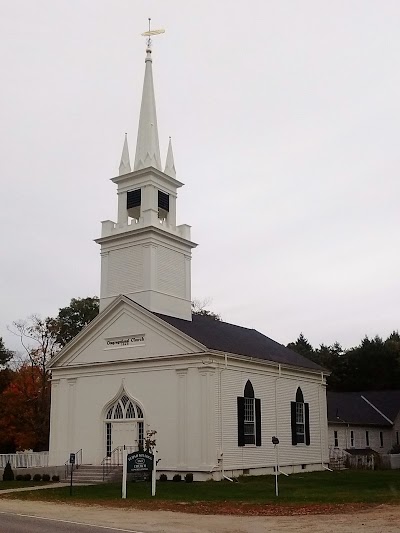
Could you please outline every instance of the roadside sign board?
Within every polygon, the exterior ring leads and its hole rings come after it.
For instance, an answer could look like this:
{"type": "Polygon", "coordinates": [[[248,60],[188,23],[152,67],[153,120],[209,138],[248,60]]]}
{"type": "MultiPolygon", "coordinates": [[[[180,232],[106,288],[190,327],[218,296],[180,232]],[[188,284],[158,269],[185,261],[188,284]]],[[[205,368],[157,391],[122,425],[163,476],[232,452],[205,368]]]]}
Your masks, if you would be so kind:
{"type": "Polygon", "coordinates": [[[127,473],[144,472],[153,470],[154,455],[150,453],[146,452],[135,452],[133,453],[127,454],[127,473]]]}

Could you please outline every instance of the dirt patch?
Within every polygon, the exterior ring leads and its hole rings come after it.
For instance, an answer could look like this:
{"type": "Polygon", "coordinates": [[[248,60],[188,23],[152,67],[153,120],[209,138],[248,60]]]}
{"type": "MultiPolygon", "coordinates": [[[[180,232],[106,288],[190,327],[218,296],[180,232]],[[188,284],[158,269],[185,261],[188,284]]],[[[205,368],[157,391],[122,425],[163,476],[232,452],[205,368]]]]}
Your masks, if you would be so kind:
{"type": "MultiPolygon", "coordinates": [[[[23,501],[0,498],[0,512],[21,513],[31,515],[97,525],[146,533],[301,533],[372,533],[400,533],[400,505],[383,505],[366,508],[362,506],[348,506],[344,508],[339,506],[319,506],[318,511],[324,514],[315,514],[316,510],[314,505],[311,514],[308,506],[285,508],[286,516],[281,515],[282,510],[280,506],[268,506],[270,511],[277,514],[261,515],[252,515],[249,508],[246,515],[242,514],[234,516],[209,514],[213,509],[206,507],[207,514],[197,515],[187,512],[187,509],[175,504],[177,508],[186,512],[179,512],[167,510],[160,510],[160,502],[156,502],[151,511],[125,505],[103,506],[68,505],[53,502],[23,501]],[[294,516],[288,514],[292,508],[294,516]]],[[[2,515],[2,523],[6,523],[6,516],[2,515]]],[[[230,512],[228,506],[225,512],[230,512]]]]}
{"type": "MultiPolygon", "coordinates": [[[[352,504],[309,504],[305,505],[283,504],[279,505],[269,504],[256,504],[236,502],[190,502],[152,501],[140,501],[124,500],[116,501],[105,500],[103,501],[96,501],[96,505],[103,507],[112,508],[133,509],[155,511],[164,511],[208,515],[252,516],[296,516],[328,514],[344,514],[364,511],[379,507],[377,504],[354,503],[352,504]]],[[[92,504],[86,504],[80,500],[70,502],[76,505],[90,506],[92,504]]]]}

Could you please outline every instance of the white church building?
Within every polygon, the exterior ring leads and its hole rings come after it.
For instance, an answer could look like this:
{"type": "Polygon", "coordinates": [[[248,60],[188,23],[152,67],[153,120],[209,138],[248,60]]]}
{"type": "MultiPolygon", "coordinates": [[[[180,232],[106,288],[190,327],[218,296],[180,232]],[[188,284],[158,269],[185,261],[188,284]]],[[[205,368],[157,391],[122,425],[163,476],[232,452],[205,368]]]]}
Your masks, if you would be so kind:
{"type": "Polygon", "coordinates": [[[97,465],[110,461],[125,445],[132,451],[142,445],[148,430],[156,430],[158,469],[171,477],[175,473],[193,473],[195,479],[221,479],[225,476],[271,473],[275,470],[276,452],[271,440],[274,435],[279,438],[279,461],[281,470],[288,473],[323,469],[328,462],[328,446],[325,372],[322,368],[257,331],[191,313],[191,251],[197,246],[191,239],[191,226],[176,224],[177,192],[183,184],[176,177],[172,148],[170,141],[164,170],[161,163],[152,72],[152,50],[149,42],[146,50],[144,82],[135,158],[131,168],[127,139],[124,144],[118,176],[111,179],[117,188],[118,210],[117,221],[104,220],[99,240],[101,265],[100,314],[52,360],[51,419],[49,461],[52,466],[63,465],[71,452],[82,450],[83,463],[97,465]]]}

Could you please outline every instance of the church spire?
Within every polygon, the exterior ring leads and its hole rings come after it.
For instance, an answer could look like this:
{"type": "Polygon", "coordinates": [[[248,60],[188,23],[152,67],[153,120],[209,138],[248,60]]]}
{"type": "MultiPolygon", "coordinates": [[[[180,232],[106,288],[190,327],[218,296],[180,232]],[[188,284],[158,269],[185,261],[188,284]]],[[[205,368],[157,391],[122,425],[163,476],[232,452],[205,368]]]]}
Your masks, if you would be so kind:
{"type": "Polygon", "coordinates": [[[124,142],[119,170],[119,174],[120,176],[131,172],[131,168],[130,161],[128,145],[127,139],[127,135],[125,132],[125,137],[124,142]]]}
{"type": "Polygon", "coordinates": [[[145,72],[142,97],[136,151],[134,169],[135,171],[152,166],[161,171],[161,163],[155,102],[152,68],[152,63],[150,42],[148,42],[146,51],[145,68],[145,72]]]}
{"type": "Polygon", "coordinates": [[[171,137],[169,137],[169,142],[166,160],[165,168],[164,173],[174,178],[176,178],[176,171],[174,163],[174,159],[172,147],[171,137]]]}

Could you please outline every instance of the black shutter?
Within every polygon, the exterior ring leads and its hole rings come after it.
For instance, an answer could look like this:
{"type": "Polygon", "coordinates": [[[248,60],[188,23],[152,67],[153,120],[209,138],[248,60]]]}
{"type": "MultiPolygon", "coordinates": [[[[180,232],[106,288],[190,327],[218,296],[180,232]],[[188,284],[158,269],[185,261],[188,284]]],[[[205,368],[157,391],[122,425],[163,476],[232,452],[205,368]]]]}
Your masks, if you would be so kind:
{"type": "Polygon", "coordinates": [[[169,212],[169,195],[161,191],[158,191],[158,207],[163,209],[168,212],[169,212]]]}
{"type": "Polygon", "coordinates": [[[259,399],[255,399],[255,414],[256,434],[256,446],[261,446],[261,400],[259,399]]]}
{"type": "Polygon", "coordinates": [[[309,404],[307,403],[304,404],[305,418],[305,441],[306,445],[310,445],[310,429],[309,410],[309,404]]]}
{"type": "Polygon", "coordinates": [[[238,434],[238,446],[244,446],[245,444],[244,427],[244,397],[237,397],[237,412],[238,434]]]}
{"type": "Polygon", "coordinates": [[[292,441],[292,445],[297,445],[296,423],[296,402],[291,402],[291,423],[292,441]]]}
{"type": "Polygon", "coordinates": [[[141,189],[135,189],[137,190],[129,191],[127,193],[127,209],[137,207],[141,205],[141,189]]]}

